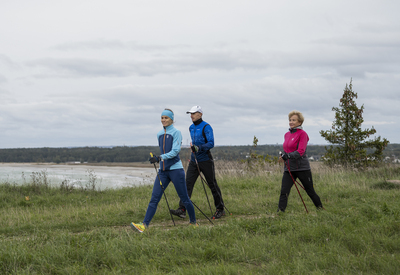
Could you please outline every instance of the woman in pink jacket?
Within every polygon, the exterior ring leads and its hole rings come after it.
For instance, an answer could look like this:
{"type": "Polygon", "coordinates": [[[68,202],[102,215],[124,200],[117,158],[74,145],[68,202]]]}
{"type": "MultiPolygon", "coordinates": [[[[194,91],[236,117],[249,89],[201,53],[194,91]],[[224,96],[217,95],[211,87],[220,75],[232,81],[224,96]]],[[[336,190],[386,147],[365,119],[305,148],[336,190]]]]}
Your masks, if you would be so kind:
{"type": "Polygon", "coordinates": [[[283,146],[284,152],[280,157],[285,163],[284,172],[282,180],[281,192],[279,201],[278,210],[284,212],[287,206],[288,197],[295,180],[298,178],[301,182],[306,192],[313,202],[317,209],[323,209],[323,208],[320,198],[314,190],[310,165],[306,153],[307,145],[309,138],[306,132],[301,128],[304,121],[304,118],[301,112],[294,110],[289,113],[289,132],[285,133],[283,146]]]}

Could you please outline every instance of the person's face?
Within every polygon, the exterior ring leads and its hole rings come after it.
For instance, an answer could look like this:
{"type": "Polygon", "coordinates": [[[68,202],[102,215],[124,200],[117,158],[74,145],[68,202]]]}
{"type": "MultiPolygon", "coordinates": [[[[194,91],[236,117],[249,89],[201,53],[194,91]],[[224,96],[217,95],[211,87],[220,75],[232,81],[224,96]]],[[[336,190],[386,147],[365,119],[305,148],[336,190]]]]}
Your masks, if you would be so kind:
{"type": "Polygon", "coordinates": [[[298,115],[292,115],[289,119],[289,124],[290,128],[294,128],[299,126],[302,124],[299,121],[298,115]]]}
{"type": "Polygon", "coordinates": [[[170,126],[173,122],[172,119],[167,116],[161,116],[161,122],[164,127],[170,126]]]}
{"type": "Polygon", "coordinates": [[[192,122],[194,122],[198,120],[202,117],[202,114],[199,112],[195,112],[197,113],[191,113],[191,118],[192,122]]]}

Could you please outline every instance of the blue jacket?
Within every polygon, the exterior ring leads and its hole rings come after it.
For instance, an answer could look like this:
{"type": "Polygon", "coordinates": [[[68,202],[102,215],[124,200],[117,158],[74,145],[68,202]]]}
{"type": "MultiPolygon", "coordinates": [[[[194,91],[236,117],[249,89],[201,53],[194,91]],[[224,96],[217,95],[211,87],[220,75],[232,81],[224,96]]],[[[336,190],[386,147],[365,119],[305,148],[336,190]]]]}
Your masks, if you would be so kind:
{"type": "Polygon", "coordinates": [[[179,153],[181,149],[182,137],[181,132],[172,125],[164,127],[164,129],[158,132],[157,136],[162,160],[160,163],[160,170],[173,170],[183,168],[183,166],[179,156],[179,153]]]}
{"type": "MultiPolygon", "coordinates": [[[[191,136],[192,144],[199,147],[199,151],[195,154],[198,162],[206,161],[212,158],[210,150],[214,147],[214,141],[213,130],[211,126],[206,122],[201,119],[199,119],[192,124],[189,128],[190,136],[191,136]],[[204,129],[204,136],[203,133],[203,127],[204,129]],[[204,137],[205,134],[206,140],[204,137]],[[206,141],[207,138],[207,143],[206,141]]],[[[196,161],[193,152],[191,155],[191,161],[196,161]]]]}

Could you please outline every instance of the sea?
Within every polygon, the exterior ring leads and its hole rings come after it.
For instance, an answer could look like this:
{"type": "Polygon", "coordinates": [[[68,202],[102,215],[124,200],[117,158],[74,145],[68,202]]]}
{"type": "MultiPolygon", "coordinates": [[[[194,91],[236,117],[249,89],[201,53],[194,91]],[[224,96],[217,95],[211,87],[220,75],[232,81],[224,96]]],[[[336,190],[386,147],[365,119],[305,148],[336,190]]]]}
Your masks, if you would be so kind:
{"type": "Polygon", "coordinates": [[[67,184],[76,188],[90,188],[94,185],[96,190],[100,190],[139,186],[153,184],[154,180],[156,176],[156,172],[154,168],[103,166],[94,166],[74,164],[70,165],[56,164],[42,164],[20,163],[0,163],[0,184],[6,183],[19,185],[37,182],[43,183],[45,182],[51,186],[57,187],[63,184],[67,184]]]}

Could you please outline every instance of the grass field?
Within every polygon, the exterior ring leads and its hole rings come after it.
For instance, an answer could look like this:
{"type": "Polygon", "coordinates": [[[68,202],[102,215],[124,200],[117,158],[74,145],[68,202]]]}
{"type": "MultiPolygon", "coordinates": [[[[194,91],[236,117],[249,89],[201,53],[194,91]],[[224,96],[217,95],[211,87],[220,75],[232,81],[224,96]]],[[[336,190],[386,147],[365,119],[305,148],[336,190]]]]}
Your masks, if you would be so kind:
{"type": "MultiPolygon", "coordinates": [[[[215,221],[213,225],[196,210],[199,228],[188,227],[188,217],[184,220],[175,217],[176,226],[173,226],[164,198],[160,203],[156,214],[148,230],[141,234],[130,229],[129,222],[142,222],[151,194],[152,186],[102,191],[75,189],[65,186],[51,188],[40,182],[32,182],[20,187],[3,181],[0,185],[0,274],[7,274],[400,274],[400,186],[386,180],[400,180],[400,167],[385,167],[361,171],[350,171],[313,166],[313,176],[316,190],[327,210],[317,211],[303,190],[302,194],[309,211],[307,215],[296,190],[292,187],[287,212],[276,215],[282,173],[280,167],[260,167],[250,170],[240,167],[223,164],[217,167],[219,183],[226,206],[232,214],[215,221]]],[[[200,180],[195,187],[192,199],[206,214],[211,215],[200,180]]],[[[165,191],[171,207],[176,208],[179,200],[172,185],[165,191]]],[[[212,198],[208,189],[208,197],[212,198]]]]}

